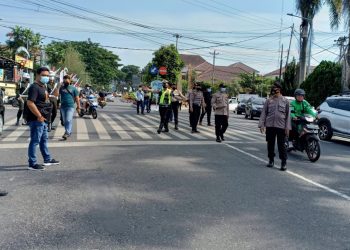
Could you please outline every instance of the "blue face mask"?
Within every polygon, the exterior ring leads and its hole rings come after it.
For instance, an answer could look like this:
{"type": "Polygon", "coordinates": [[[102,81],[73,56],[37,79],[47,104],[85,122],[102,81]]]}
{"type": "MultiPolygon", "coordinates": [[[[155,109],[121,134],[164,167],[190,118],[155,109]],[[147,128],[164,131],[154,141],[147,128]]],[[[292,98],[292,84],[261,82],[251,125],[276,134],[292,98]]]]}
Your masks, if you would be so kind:
{"type": "Polygon", "coordinates": [[[42,83],[46,85],[47,83],[48,85],[49,80],[49,76],[41,76],[40,81],[42,83]]]}
{"type": "Polygon", "coordinates": [[[209,89],[206,90],[210,93],[211,91],[210,87],[209,89]]]}

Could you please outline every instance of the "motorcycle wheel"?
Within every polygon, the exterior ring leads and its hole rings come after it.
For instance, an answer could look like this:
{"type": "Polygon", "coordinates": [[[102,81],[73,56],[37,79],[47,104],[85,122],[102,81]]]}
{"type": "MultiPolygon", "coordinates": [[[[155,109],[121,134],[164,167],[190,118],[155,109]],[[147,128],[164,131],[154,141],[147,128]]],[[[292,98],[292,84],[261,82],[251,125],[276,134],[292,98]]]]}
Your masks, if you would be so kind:
{"type": "Polygon", "coordinates": [[[92,115],[93,119],[97,119],[97,112],[94,108],[94,110],[92,110],[92,115]]]}
{"type": "Polygon", "coordinates": [[[321,149],[319,141],[313,138],[312,138],[307,141],[306,150],[306,152],[308,157],[311,162],[315,162],[319,159],[321,151],[321,149]]]}

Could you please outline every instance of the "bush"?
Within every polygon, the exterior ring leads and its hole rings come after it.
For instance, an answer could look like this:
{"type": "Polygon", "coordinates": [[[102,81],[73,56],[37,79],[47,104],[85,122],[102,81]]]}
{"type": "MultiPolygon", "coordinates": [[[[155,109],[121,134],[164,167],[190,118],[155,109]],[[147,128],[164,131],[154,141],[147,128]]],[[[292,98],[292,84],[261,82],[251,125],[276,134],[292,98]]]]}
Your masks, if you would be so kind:
{"type": "Polygon", "coordinates": [[[316,107],[320,105],[327,97],[335,94],[339,94],[341,91],[341,76],[342,70],[340,65],[336,63],[329,61],[322,61],[308,77],[302,84],[301,86],[306,92],[306,98],[310,103],[316,107]]]}

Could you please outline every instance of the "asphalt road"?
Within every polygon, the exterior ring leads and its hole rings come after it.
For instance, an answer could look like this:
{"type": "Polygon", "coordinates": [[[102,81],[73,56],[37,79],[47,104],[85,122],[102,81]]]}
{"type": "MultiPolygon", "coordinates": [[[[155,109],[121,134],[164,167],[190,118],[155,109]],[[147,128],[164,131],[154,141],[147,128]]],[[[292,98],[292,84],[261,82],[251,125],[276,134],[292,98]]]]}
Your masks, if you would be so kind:
{"type": "MultiPolygon", "coordinates": [[[[118,103],[109,105],[105,110],[99,110],[99,124],[87,119],[77,119],[74,127],[80,126],[71,140],[66,142],[59,141],[59,133],[54,131],[50,137],[50,149],[54,157],[62,162],[60,166],[50,167],[40,173],[26,170],[26,153],[28,131],[23,127],[8,126],[0,142],[0,187],[9,191],[9,195],[0,199],[0,249],[350,249],[350,143],[344,140],[322,142],[322,155],[318,162],[312,163],[307,160],[306,154],[296,153],[289,155],[288,172],[265,168],[266,144],[262,135],[257,132],[257,121],[245,120],[243,116],[231,116],[226,142],[220,144],[215,142],[212,128],[205,126],[199,127],[200,135],[196,137],[189,133],[186,110],[180,113],[180,132],[171,131],[169,135],[158,136],[156,132],[157,114],[153,112],[143,117],[137,116],[130,105],[118,103]]],[[[15,110],[7,110],[7,122],[15,117],[15,110]]]]}

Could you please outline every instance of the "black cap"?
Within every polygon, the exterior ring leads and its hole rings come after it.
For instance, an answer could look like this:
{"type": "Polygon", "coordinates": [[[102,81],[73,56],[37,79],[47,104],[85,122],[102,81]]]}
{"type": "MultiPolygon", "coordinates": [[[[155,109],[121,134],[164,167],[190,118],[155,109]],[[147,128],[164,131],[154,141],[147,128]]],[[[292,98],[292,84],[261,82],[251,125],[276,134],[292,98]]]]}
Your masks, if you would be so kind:
{"type": "Polygon", "coordinates": [[[273,88],[277,88],[282,89],[282,86],[281,85],[278,81],[274,83],[272,87],[273,88]]]}
{"type": "Polygon", "coordinates": [[[222,83],[218,86],[221,88],[226,88],[226,86],[222,83]]]}

